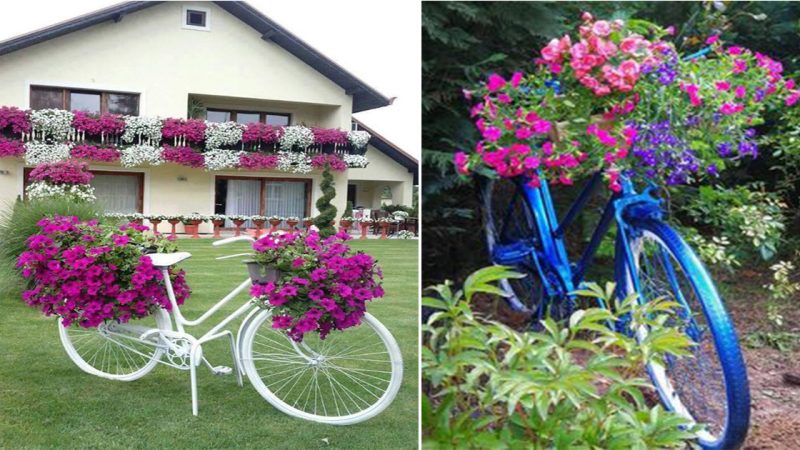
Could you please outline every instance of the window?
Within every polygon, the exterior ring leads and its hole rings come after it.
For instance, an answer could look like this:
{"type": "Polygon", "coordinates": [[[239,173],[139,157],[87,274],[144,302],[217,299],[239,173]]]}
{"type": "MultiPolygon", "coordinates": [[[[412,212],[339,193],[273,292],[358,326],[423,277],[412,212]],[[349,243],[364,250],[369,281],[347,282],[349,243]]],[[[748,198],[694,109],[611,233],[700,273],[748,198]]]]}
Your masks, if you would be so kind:
{"type": "Polygon", "coordinates": [[[125,115],[139,115],[139,94],[78,89],[44,86],[30,86],[30,109],[45,109],[49,108],[84,111],[97,114],[106,112],[125,115]]]}
{"type": "MultiPolygon", "coordinates": [[[[90,171],[95,175],[90,183],[94,190],[98,202],[107,213],[143,213],[143,201],[144,173],[138,172],[90,171]]],[[[26,189],[30,182],[29,175],[33,168],[25,168],[23,182],[26,189]]]]}
{"type": "Polygon", "coordinates": [[[198,27],[206,27],[206,12],[202,11],[187,9],[186,12],[186,25],[198,27]]]}
{"type": "Polygon", "coordinates": [[[243,124],[258,122],[264,123],[275,126],[289,126],[291,114],[245,111],[215,109],[207,109],[207,120],[213,122],[234,121],[243,124]]]}
{"type": "MultiPolygon", "coordinates": [[[[304,218],[310,214],[311,202],[311,179],[293,179],[217,176],[215,183],[215,214],[236,215],[260,215],[304,218]]],[[[225,227],[233,227],[232,223],[228,222],[225,227]]],[[[253,227],[248,221],[244,226],[253,227]]]]}

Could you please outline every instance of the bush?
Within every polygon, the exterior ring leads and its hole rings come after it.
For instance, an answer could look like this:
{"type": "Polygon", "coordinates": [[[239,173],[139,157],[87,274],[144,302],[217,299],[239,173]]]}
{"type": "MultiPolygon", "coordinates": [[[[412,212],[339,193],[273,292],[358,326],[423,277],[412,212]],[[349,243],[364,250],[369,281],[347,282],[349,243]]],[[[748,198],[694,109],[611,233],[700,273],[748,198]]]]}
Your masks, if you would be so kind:
{"type": "Polygon", "coordinates": [[[56,215],[75,216],[83,220],[103,218],[102,208],[95,203],[78,202],[62,197],[51,197],[42,199],[23,202],[18,201],[12,205],[7,205],[0,215],[0,294],[7,294],[26,288],[31,282],[23,279],[15,266],[18,256],[27,249],[26,242],[28,237],[39,232],[39,228],[36,224],[44,217],[52,217],[56,215]]]}
{"type": "Polygon", "coordinates": [[[336,194],[333,177],[331,173],[330,169],[325,169],[322,174],[322,180],[320,184],[320,190],[324,194],[317,199],[316,204],[319,213],[314,219],[314,224],[319,230],[321,236],[326,237],[335,234],[336,230],[332,223],[336,217],[337,209],[331,202],[336,194]]]}
{"type": "Polygon", "coordinates": [[[590,285],[578,295],[604,299],[611,309],[592,308],[576,311],[564,325],[549,318],[541,322],[542,331],[519,333],[500,323],[484,321],[472,313],[470,299],[478,292],[497,294],[502,292],[492,283],[500,279],[520,276],[503,267],[490,267],[475,272],[465,282],[463,290],[454,291],[449,282],[433,287],[439,298],[425,297],[422,304],[439,310],[431,315],[423,329],[426,341],[422,349],[423,385],[427,395],[422,398],[423,443],[430,448],[643,448],[683,448],[693,437],[693,428],[679,415],[666,411],[659,405],[650,407],[645,399],[645,393],[654,393],[654,388],[644,376],[644,364],[662,360],[667,355],[688,355],[689,339],[678,330],[663,327],[667,314],[678,304],[659,301],[640,306],[633,295],[618,302],[614,297],[614,285],[590,285]],[[645,325],[650,331],[640,343],[632,336],[632,330],[645,325]],[[629,318],[625,333],[616,332],[612,326],[623,316],[629,318]]]}

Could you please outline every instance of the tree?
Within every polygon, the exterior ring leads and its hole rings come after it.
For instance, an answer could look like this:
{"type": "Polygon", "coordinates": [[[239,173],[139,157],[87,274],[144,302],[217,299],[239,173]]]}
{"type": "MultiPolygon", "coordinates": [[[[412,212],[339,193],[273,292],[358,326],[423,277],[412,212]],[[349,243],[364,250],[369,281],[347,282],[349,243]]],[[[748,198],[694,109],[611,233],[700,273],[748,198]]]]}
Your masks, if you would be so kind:
{"type": "Polygon", "coordinates": [[[330,168],[326,167],[322,174],[322,180],[320,187],[323,194],[315,203],[319,213],[314,219],[314,224],[319,230],[321,236],[326,237],[335,233],[335,228],[332,224],[336,217],[337,209],[331,202],[336,194],[334,186],[333,177],[330,168]]]}

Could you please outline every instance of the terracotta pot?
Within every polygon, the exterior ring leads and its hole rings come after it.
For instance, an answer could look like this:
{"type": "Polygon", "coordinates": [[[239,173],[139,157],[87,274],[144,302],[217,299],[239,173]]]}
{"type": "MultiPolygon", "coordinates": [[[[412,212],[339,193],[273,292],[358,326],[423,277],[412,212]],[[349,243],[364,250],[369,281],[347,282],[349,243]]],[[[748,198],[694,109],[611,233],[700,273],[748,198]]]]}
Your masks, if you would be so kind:
{"type": "Polygon", "coordinates": [[[299,223],[299,221],[291,220],[293,221],[287,221],[287,223],[289,227],[292,232],[296,231],[296,227],[299,223]]]}
{"type": "Polygon", "coordinates": [[[184,224],[184,234],[191,235],[192,238],[196,238],[199,237],[197,233],[198,231],[198,225],[191,223],[187,224],[184,224]]]}
{"type": "Polygon", "coordinates": [[[271,226],[269,233],[273,233],[277,231],[278,230],[278,226],[283,221],[279,219],[270,219],[269,222],[271,226]]]}
{"type": "Polygon", "coordinates": [[[181,221],[177,219],[169,219],[168,222],[171,226],[171,236],[172,238],[176,238],[176,225],[181,221]]]}
{"type": "Polygon", "coordinates": [[[235,236],[237,236],[237,237],[241,235],[241,227],[245,222],[245,220],[240,219],[236,219],[231,221],[235,224],[235,236]]]}
{"type": "Polygon", "coordinates": [[[134,220],[130,221],[138,225],[142,225],[143,223],[143,219],[132,219],[134,220]]]}
{"type": "Polygon", "coordinates": [[[220,229],[224,226],[225,220],[212,220],[212,223],[214,227],[213,230],[214,234],[213,237],[215,238],[219,238],[221,237],[220,233],[220,229]]]}
{"type": "Polygon", "coordinates": [[[254,238],[259,238],[261,234],[263,227],[263,226],[266,221],[263,219],[253,219],[252,221],[256,227],[255,234],[254,238]]]}
{"type": "Polygon", "coordinates": [[[158,234],[159,233],[158,229],[158,225],[162,222],[161,220],[151,219],[150,220],[151,225],[152,223],[154,233],[158,234]]]}
{"type": "Polygon", "coordinates": [[[340,223],[341,231],[343,231],[347,232],[350,228],[352,224],[352,221],[348,220],[340,220],[340,223]]]}
{"type": "Polygon", "coordinates": [[[361,235],[360,239],[368,239],[367,234],[371,223],[367,222],[362,222],[359,224],[361,228],[361,235]]]}
{"type": "Polygon", "coordinates": [[[313,224],[313,220],[304,220],[303,223],[304,228],[305,228],[307,232],[313,224]]]}
{"type": "Polygon", "coordinates": [[[380,239],[387,239],[388,237],[387,233],[390,223],[388,222],[381,222],[380,221],[379,226],[381,229],[381,235],[380,239]]]}

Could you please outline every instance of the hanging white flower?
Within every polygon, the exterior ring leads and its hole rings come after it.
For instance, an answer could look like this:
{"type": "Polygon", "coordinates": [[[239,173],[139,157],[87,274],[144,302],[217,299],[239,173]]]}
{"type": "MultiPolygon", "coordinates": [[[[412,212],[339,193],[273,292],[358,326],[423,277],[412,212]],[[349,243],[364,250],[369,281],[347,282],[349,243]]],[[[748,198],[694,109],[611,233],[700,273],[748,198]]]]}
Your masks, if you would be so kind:
{"type": "Polygon", "coordinates": [[[306,127],[297,125],[298,126],[289,126],[283,127],[283,132],[280,141],[280,149],[287,151],[291,150],[294,148],[306,148],[314,143],[314,135],[311,129],[306,127]]]}
{"type": "Polygon", "coordinates": [[[133,143],[136,139],[139,144],[146,143],[158,143],[161,139],[162,125],[162,120],[157,117],[135,116],[124,116],[125,128],[121,138],[124,143],[133,143]]]}
{"type": "Polygon", "coordinates": [[[74,115],[72,112],[58,109],[43,109],[39,110],[34,110],[30,112],[30,121],[32,125],[34,138],[40,137],[42,139],[49,137],[55,140],[65,140],[72,130],[72,123],[74,115]]]}
{"type": "Polygon", "coordinates": [[[359,155],[345,154],[343,158],[345,163],[350,167],[355,168],[363,168],[367,166],[368,162],[367,158],[363,155],[359,155]]]}
{"type": "Polygon", "coordinates": [[[360,130],[356,130],[354,131],[349,131],[347,137],[352,146],[359,149],[365,147],[368,143],[371,137],[371,136],[368,132],[360,130]]]}
{"type": "Polygon", "coordinates": [[[96,197],[94,193],[94,188],[87,184],[76,184],[72,185],[68,184],[55,185],[44,181],[37,181],[30,184],[25,190],[27,199],[40,199],[52,197],[66,197],[75,201],[92,202],[96,201],[96,197]]]}
{"type": "Polygon", "coordinates": [[[120,162],[123,167],[137,167],[146,165],[157,166],[165,162],[162,155],[163,148],[157,147],[150,145],[133,145],[120,150],[120,162]]]}
{"type": "Polygon", "coordinates": [[[204,153],[206,170],[212,171],[230,169],[238,168],[240,156],[244,152],[240,151],[217,149],[207,151],[204,153]]]}
{"type": "Polygon", "coordinates": [[[206,149],[217,149],[223,146],[229,146],[238,144],[240,142],[245,126],[234,122],[206,122],[207,127],[205,133],[206,149]]]}
{"type": "Polygon", "coordinates": [[[34,142],[27,142],[25,145],[26,151],[24,157],[26,165],[37,165],[43,163],[55,162],[68,159],[70,155],[71,146],[68,144],[50,144],[34,142]]]}
{"type": "Polygon", "coordinates": [[[279,151],[277,155],[279,156],[277,169],[282,171],[303,174],[309,173],[312,169],[311,162],[311,158],[303,152],[279,151]]]}

